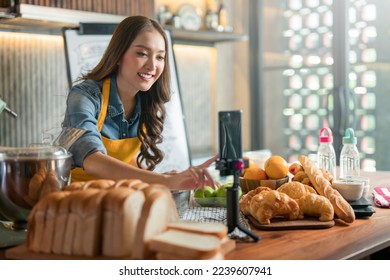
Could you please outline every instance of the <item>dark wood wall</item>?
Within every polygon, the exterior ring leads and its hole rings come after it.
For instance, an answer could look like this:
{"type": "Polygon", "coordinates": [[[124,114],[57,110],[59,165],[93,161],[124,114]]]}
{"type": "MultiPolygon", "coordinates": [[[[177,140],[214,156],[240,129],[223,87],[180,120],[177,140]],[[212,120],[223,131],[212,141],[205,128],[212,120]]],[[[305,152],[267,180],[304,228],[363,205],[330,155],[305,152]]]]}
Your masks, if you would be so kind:
{"type": "Polygon", "coordinates": [[[129,15],[143,15],[151,17],[155,16],[154,15],[154,0],[88,0],[20,0],[19,3],[22,4],[28,4],[70,9],[86,11],[111,14],[128,16],[129,15]]]}

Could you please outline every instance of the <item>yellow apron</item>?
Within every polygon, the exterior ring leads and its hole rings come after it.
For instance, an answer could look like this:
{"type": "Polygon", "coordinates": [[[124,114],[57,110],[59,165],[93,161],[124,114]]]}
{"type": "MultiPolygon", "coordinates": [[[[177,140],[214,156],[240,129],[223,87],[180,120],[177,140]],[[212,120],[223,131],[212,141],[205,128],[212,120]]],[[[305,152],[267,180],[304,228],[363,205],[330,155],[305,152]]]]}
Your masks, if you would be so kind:
{"type": "MultiPolygon", "coordinates": [[[[138,137],[128,138],[124,139],[114,140],[107,138],[102,135],[102,141],[107,151],[108,155],[122,161],[130,164],[133,158],[136,156],[140,149],[141,143],[138,137]]],[[[106,78],[103,83],[102,96],[102,103],[100,112],[97,124],[99,133],[101,132],[107,112],[109,100],[110,90],[110,78],[106,78]]],[[[83,168],[76,168],[71,171],[71,182],[84,181],[97,179],[88,175],[87,175],[83,168]]]]}

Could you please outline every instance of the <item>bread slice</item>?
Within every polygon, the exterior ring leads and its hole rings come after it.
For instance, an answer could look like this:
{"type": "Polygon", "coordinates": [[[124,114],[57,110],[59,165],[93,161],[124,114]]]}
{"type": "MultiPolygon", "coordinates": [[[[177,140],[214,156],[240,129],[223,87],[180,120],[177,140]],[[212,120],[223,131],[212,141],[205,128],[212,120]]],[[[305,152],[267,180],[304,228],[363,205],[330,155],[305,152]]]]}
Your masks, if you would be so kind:
{"type": "Polygon", "coordinates": [[[28,227],[26,239],[26,245],[29,250],[36,252],[41,252],[41,246],[43,239],[43,235],[45,227],[45,219],[47,208],[49,207],[50,197],[52,196],[47,196],[39,201],[33,208],[29,215],[28,222],[28,227]]]}
{"type": "Polygon", "coordinates": [[[141,191],[137,191],[130,188],[116,188],[108,191],[103,201],[103,224],[102,233],[103,237],[102,242],[102,255],[109,257],[121,257],[130,256],[132,252],[135,238],[136,229],[145,199],[144,193],[141,191]]]}
{"type": "Polygon", "coordinates": [[[218,237],[206,234],[202,234],[189,232],[178,230],[168,230],[164,232],[151,238],[149,245],[150,250],[160,253],[173,254],[182,256],[187,259],[205,259],[209,258],[213,256],[218,252],[220,252],[221,245],[221,241],[218,237]]]}
{"type": "Polygon", "coordinates": [[[124,179],[116,181],[113,187],[113,188],[124,187],[131,187],[135,185],[135,184],[142,183],[142,181],[138,179],[124,179]]]}
{"type": "Polygon", "coordinates": [[[107,189],[113,187],[115,183],[115,181],[107,179],[98,179],[96,180],[92,180],[88,181],[83,185],[83,189],[89,189],[87,188],[98,189],[107,189]]]}
{"type": "MultiPolygon", "coordinates": [[[[65,240],[65,235],[67,224],[67,222],[70,210],[70,205],[72,201],[78,194],[78,193],[82,191],[71,191],[69,195],[65,196],[64,198],[60,200],[58,207],[57,217],[55,221],[54,232],[54,236],[52,246],[52,252],[55,254],[63,254],[63,247],[65,240]]],[[[73,239],[73,234],[72,237],[73,239]]]]}
{"type": "Polygon", "coordinates": [[[71,204],[71,211],[76,215],[76,222],[72,246],[72,255],[92,257],[98,255],[101,251],[101,216],[102,210],[101,203],[107,192],[106,190],[87,189],[82,192],[84,197],[78,201],[79,203],[75,205],[71,204]]]}
{"type": "Polygon", "coordinates": [[[176,208],[172,204],[172,197],[170,193],[158,186],[154,188],[152,184],[145,192],[147,194],[145,202],[142,209],[141,217],[139,220],[137,227],[135,241],[137,245],[133,250],[132,259],[150,259],[153,253],[147,248],[147,243],[151,238],[157,234],[164,232],[167,228],[168,223],[177,221],[178,219],[176,208]]]}
{"type": "Polygon", "coordinates": [[[63,191],[72,191],[79,190],[83,189],[83,185],[84,186],[86,182],[84,181],[76,181],[78,182],[74,182],[68,185],[63,188],[63,191]]]}
{"type": "Polygon", "coordinates": [[[151,196],[154,192],[164,192],[171,198],[169,202],[170,211],[168,213],[170,216],[168,220],[173,222],[179,220],[179,214],[177,209],[176,204],[173,198],[171,190],[166,187],[165,185],[159,184],[152,184],[147,187],[143,187],[142,190],[145,194],[145,197],[151,196]]]}
{"type": "Polygon", "coordinates": [[[42,236],[42,241],[40,247],[40,252],[47,253],[51,253],[54,238],[55,228],[55,224],[58,212],[59,205],[61,200],[65,197],[71,193],[64,191],[55,192],[50,194],[45,197],[48,201],[48,205],[46,209],[44,228],[42,236]]]}
{"type": "Polygon", "coordinates": [[[210,234],[215,236],[221,239],[227,236],[228,230],[227,226],[226,225],[221,223],[205,222],[201,222],[189,221],[182,220],[180,221],[168,224],[167,227],[169,229],[173,229],[191,232],[205,234],[210,234]]]}
{"type": "Polygon", "coordinates": [[[98,192],[100,191],[96,189],[84,189],[86,190],[75,191],[75,195],[70,203],[69,208],[67,221],[65,229],[65,234],[63,239],[62,254],[69,255],[77,255],[76,252],[73,252],[74,247],[74,243],[78,240],[82,239],[82,236],[84,227],[82,219],[84,204],[87,199],[98,192]]]}
{"type": "Polygon", "coordinates": [[[149,187],[150,185],[148,183],[142,182],[137,182],[139,183],[134,183],[129,186],[130,187],[136,190],[138,190],[142,191],[144,189],[149,187]]]}

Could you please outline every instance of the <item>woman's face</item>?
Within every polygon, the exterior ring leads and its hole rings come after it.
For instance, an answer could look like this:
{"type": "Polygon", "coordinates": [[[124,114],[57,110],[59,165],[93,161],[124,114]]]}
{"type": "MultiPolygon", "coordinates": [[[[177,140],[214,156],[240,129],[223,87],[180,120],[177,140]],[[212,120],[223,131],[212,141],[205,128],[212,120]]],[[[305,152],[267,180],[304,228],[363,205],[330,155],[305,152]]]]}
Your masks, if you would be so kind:
{"type": "Polygon", "coordinates": [[[148,31],[141,32],[132,43],[121,59],[119,65],[119,70],[117,78],[117,81],[119,88],[125,88],[127,93],[136,93],[139,91],[148,91],[150,88],[160,76],[165,66],[165,61],[164,59],[166,54],[164,37],[159,32],[153,29],[148,31]]]}

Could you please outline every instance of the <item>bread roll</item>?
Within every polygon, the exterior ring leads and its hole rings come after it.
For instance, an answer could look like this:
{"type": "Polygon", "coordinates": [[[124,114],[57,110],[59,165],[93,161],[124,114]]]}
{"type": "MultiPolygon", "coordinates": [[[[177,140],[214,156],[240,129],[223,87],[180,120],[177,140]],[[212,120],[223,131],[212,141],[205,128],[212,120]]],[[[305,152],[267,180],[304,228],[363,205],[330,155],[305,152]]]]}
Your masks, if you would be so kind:
{"type": "Polygon", "coordinates": [[[338,218],[348,223],[352,223],[355,219],[355,215],[354,211],[352,207],[341,195],[338,191],[332,188],[330,181],[325,178],[322,171],[315,165],[315,163],[306,156],[301,155],[297,158],[302,165],[305,171],[308,175],[310,180],[318,193],[323,196],[329,199],[334,209],[334,211],[338,218]]]}

